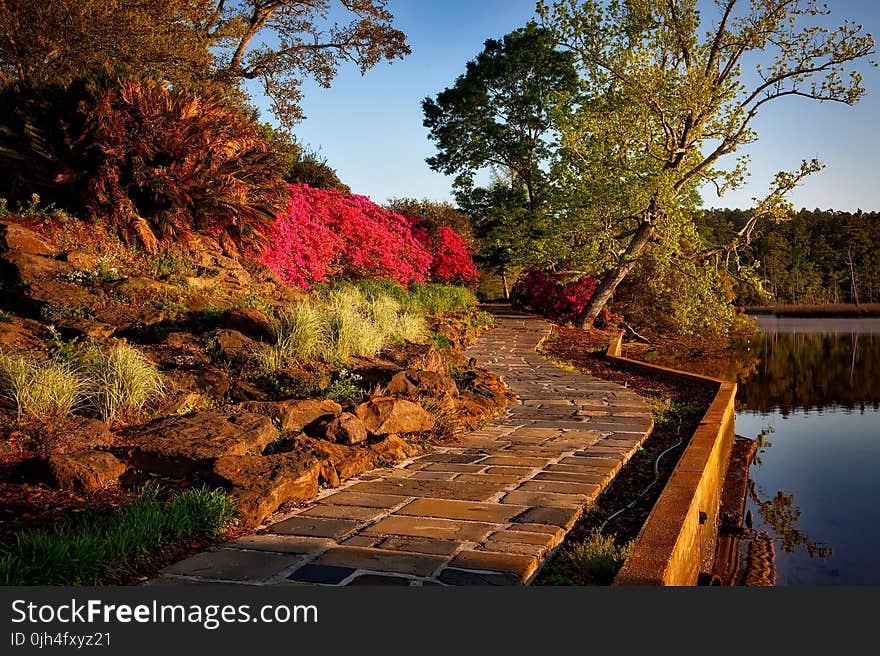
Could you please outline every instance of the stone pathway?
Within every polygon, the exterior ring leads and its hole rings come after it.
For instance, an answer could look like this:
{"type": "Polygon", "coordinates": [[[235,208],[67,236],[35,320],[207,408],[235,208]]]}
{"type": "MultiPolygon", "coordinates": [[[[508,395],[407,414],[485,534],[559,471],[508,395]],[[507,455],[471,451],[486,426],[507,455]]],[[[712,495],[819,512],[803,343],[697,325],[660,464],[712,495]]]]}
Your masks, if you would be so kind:
{"type": "Polygon", "coordinates": [[[579,517],[585,505],[595,499],[650,432],[653,418],[641,398],[619,385],[557,368],[534,351],[550,327],[541,319],[520,315],[500,306],[492,309],[499,324],[467,352],[483,366],[501,375],[519,399],[504,416],[464,438],[460,444],[359,477],[342,488],[333,489],[261,534],[251,535],[169,566],[152,584],[228,582],[262,585],[526,585],[579,517]]]}

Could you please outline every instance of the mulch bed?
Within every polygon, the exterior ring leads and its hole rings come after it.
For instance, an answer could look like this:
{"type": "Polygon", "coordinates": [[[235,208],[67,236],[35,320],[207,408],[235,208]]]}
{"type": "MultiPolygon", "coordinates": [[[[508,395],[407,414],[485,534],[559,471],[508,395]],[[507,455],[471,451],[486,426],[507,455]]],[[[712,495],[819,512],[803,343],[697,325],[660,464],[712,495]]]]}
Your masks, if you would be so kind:
{"type": "MultiPolygon", "coordinates": [[[[629,509],[624,511],[605,526],[603,535],[615,535],[619,545],[635,539],[689,440],[715,395],[716,389],[711,384],[656,374],[647,377],[640,369],[604,359],[604,352],[615,333],[596,330],[587,331],[557,326],[542,346],[542,353],[554,360],[569,364],[591,375],[623,385],[636,392],[648,401],[670,399],[677,405],[688,407],[689,412],[680,415],[680,421],[658,422],[641,450],[634,455],[567,536],[560,550],[589,538],[607,519],[628,505],[654,481],[654,463],[658,456],[682,439],[682,444],[665,455],[659,466],[660,479],[629,509]]],[[[549,573],[553,568],[547,565],[536,581],[537,585],[547,584],[549,573]]]]}

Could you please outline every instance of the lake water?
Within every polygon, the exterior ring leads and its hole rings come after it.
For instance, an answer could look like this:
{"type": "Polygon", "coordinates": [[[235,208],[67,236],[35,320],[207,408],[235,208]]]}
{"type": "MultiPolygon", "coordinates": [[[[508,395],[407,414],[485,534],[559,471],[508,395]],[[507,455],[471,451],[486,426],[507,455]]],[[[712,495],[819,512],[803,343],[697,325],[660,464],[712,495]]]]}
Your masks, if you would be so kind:
{"type": "Polygon", "coordinates": [[[774,542],[777,585],[880,584],[880,319],[784,319],[757,316],[761,333],[745,347],[752,371],[742,376],[737,400],[736,433],[761,440],[762,446],[751,469],[752,487],[747,505],[754,528],[770,535],[774,542]]]}

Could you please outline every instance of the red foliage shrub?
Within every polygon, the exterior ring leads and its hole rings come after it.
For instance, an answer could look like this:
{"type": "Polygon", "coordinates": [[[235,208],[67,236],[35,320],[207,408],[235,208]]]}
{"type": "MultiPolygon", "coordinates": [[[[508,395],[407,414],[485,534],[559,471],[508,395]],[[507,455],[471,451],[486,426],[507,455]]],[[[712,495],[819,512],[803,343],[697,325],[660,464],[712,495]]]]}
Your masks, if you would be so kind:
{"type": "Polygon", "coordinates": [[[388,278],[404,285],[426,281],[433,257],[413,234],[409,220],[374,203],[364,196],[346,194],[332,189],[315,189],[303,184],[290,185],[290,198],[288,210],[277,218],[270,232],[270,245],[264,253],[263,262],[279,274],[288,283],[307,288],[311,283],[323,281],[332,276],[350,279],[367,278],[388,278]]]}
{"type": "MultiPolygon", "coordinates": [[[[573,279],[567,278],[564,274],[533,268],[526,271],[519,279],[511,291],[511,301],[515,307],[539,314],[559,323],[574,321],[588,303],[598,284],[596,280],[588,276],[573,279]]],[[[608,308],[604,308],[594,324],[600,327],[613,325],[622,320],[621,316],[612,312],[608,308]]]]}
{"type": "Polygon", "coordinates": [[[430,267],[430,276],[433,281],[449,284],[469,285],[475,282],[479,275],[473,261],[469,246],[465,240],[454,230],[447,226],[439,226],[434,235],[426,228],[414,223],[412,230],[414,236],[425,249],[433,255],[430,267]]]}

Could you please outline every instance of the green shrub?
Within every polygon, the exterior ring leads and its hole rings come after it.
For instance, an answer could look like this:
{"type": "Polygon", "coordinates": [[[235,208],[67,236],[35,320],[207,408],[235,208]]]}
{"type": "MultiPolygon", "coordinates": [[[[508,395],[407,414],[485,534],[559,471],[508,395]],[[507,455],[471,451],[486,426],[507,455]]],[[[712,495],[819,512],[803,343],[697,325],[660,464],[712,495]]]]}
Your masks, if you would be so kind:
{"type": "Polygon", "coordinates": [[[0,351],[0,393],[14,403],[19,417],[47,417],[67,415],[79,404],[85,391],[84,381],[73,366],[65,362],[26,354],[11,355],[0,351]]]}
{"type": "Polygon", "coordinates": [[[364,394],[367,391],[361,386],[362,378],[358,375],[343,368],[338,374],[336,379],[324,392],[325,397],[338,402],[346,401],[357,398],[364,394]]]}
{"type": "Polygon", "coordinates": [[[76,521],[64,521],[50,528],[17,532],[11,543],[0,547],[0,585],[94,585],[109,579],[117,579],[133,572],[143,563],[149,561],[160,549],[173,544],[182,544],[194,538],[215,538],[234,520],[235,508],[232,498],[222,491],[206,489],[190,490],[178,494],[167,503],[160,502],[155,488],[145,488],[132,505],[106,516],[88,515],[79,517],[76,521]]]}
{"type": "Polygon", "coordinates": [[[580,584],[610,585],[631,551],[632,543],[628,542],[624,545],[617,545],[614,536],[604,536],[595,531],[589,538],[565,550],[553,565],[552,572],[558,582],[562,577],[580,584]]]}
{"type": "Polygon", "coordinates": [[[103,420],[111,421],[123,415],[140,412],[147,402],[162,394],[164,387],[163,381],[155,365],[136,349],[126,344],[120,344],[107,351],[93,351],[86,360],[84,370],[88,380],[88,403],[103,420]]]}

